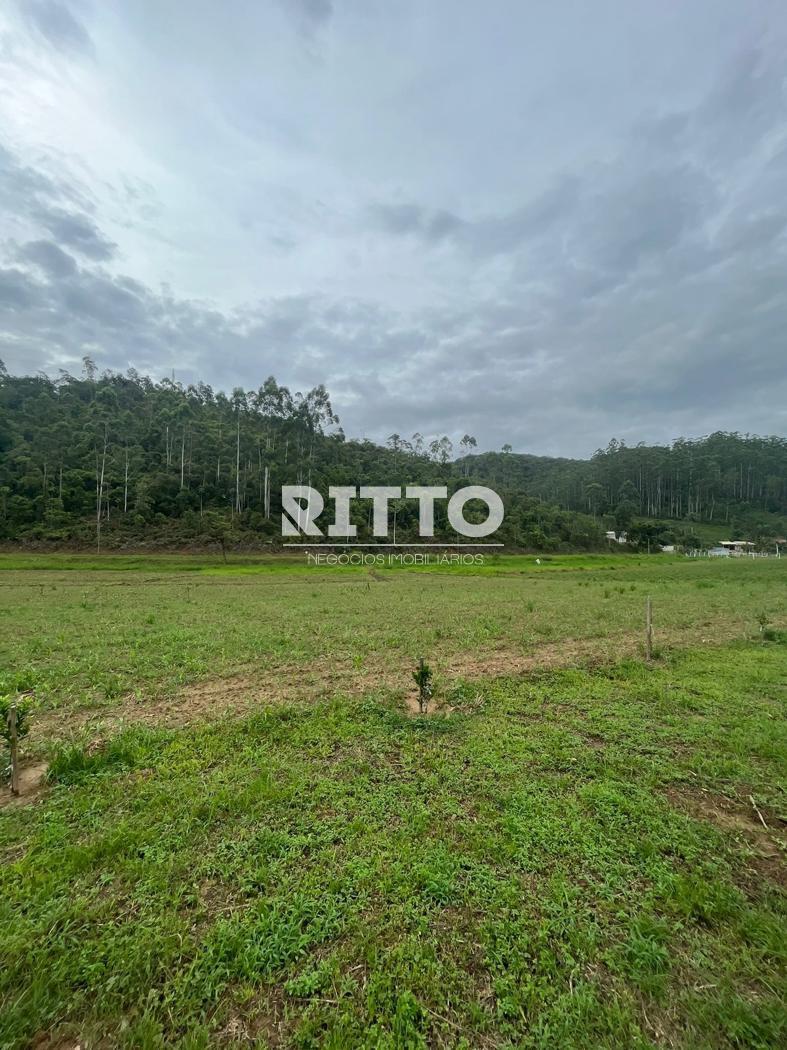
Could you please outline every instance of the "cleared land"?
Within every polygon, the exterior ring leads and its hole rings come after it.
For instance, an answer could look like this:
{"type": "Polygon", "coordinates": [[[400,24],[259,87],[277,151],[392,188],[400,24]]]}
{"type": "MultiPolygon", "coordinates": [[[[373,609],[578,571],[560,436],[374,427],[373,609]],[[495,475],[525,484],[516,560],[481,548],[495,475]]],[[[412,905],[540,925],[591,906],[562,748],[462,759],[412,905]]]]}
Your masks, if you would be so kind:
{"type": "Polygon", "coordinates": [[[777,1047],[785,1040],[787,670],[787,563],[611,558],[500,559],[480,571],[316,570],[281,561],[224,565],[205,559],[24,559],[0,556],[0,690],[34,688],[40,706],[27,760],[50,762],[50,785],[30,803],[1,809],[0,1046],[300,1046],[777,1047]],[[410,670],[423,654],[439,674],[439,714],[412,717],[410,670]],[[658,659],[649,667],[641,661],[645,595],[653,596],[658,659]]]}

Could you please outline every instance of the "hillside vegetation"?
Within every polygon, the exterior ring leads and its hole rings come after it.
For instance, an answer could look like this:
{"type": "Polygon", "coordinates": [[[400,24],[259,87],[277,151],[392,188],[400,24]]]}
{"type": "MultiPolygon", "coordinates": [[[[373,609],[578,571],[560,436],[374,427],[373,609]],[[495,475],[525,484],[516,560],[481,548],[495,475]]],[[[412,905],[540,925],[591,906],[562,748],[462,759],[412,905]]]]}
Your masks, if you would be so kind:
{"type": "MultiPolygon", "coordinates": [[[[114,547],[148,543],[257,545],[279,541],[281,484],[310,484],[326,493],[329,485],[442,484],[451,491],[472,481],[493,485],[506,500],[506,520],[496,538],[516,547],[544,550],[603,550],[607,528],[628,532],[634,544],[661,539],[700,543],[693,522],[717,523],[730,533],[768,540],[787,531],[787,441],[722,433],[694,441],[678,440],[668,447],[628,447],[615,440],[588,461],[546,458],[505,452],[468,455],[477,444],[470,434],[462,439],[457,460],[449,438],[391,435],[385,446],[345,438],[325,387],[294,394],[270,377],[256,390],[235,389],[229,396],[202,383],[185,387],[170,380],[155,382],[134,372],[98,374],[88,358],[82,377],[11,376],[0,365],[0,540],[114,547]]],[[[402,500],[394,508],[399,542],[418,538],[418,504],[402,500]]],[[[357,501],[351,513],[360,540],[372,539],[370,504],[357,501]]],[[[443,503],[436,505],[436,538],[453,540],[443,503]]]]}

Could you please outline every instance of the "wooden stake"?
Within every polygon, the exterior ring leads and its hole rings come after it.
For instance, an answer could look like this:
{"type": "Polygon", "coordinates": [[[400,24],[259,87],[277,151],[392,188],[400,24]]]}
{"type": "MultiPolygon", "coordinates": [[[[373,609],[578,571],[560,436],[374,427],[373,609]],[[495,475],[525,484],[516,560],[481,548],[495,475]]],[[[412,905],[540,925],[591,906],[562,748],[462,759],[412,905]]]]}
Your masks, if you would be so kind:
{"type": "Polygon", "coordinates": [[[651,598],[649,595],[646,600],[646,659],[651,662],[652,656],[652,603],[651,598]]]}
{"type": "Polygon", "coordinates": [[[753,797],[749,794],[749,800],[758,816],[760,821],[765,829],[767,830],[768,826],[755,802],[753,797]]]}
{"type": "Polygon", "coordinates": [[[11,773],[11,792],[15,795],[19,795],[19,774],[18,751],[17,726],[17,711],[15,706],[9,709],[8,716],[10,743],[11,773]]]}

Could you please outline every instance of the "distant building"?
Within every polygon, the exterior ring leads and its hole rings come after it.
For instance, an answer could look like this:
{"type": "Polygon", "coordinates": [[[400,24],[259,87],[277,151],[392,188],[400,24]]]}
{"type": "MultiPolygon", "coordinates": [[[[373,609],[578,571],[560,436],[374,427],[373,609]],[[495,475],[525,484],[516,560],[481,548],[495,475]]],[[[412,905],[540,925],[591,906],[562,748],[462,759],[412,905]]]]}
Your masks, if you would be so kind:
{"type": "Polygon", "coordinates": [[[622,532],[618,535],[614,530],[608,530],[606,533],[606,539],[610,542],[616,542],[619,544],[623,544],[627,542],[627,532],[622,532]]]}
{"type": "Polygon", "coordinates": [[[725,546],[718,546],[712,548],[708,550],[708,557],[730,557],[730,550],[725,546]]]}
{"type": "Polygon", "coordinates": [[[720,541],[719,546],[725,549],[732,554],[742,554],[754,549],[755,545],[753,542],[740,540],[736,541],[720,541]]]}

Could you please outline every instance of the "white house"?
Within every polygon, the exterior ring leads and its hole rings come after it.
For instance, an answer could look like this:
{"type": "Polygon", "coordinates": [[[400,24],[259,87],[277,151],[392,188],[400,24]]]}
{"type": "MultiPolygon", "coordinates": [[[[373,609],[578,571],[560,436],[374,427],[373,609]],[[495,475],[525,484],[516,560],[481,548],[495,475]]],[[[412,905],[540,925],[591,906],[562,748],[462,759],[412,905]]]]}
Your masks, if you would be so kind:
{"type": "Polygon", "coordinates": [[[732,554],[744,554],[754,549],[755,545],[753,542],[740,540],[736,541],[727,540],[729,541],[720,541],[719,546],[725,549],[732,554]]]}

